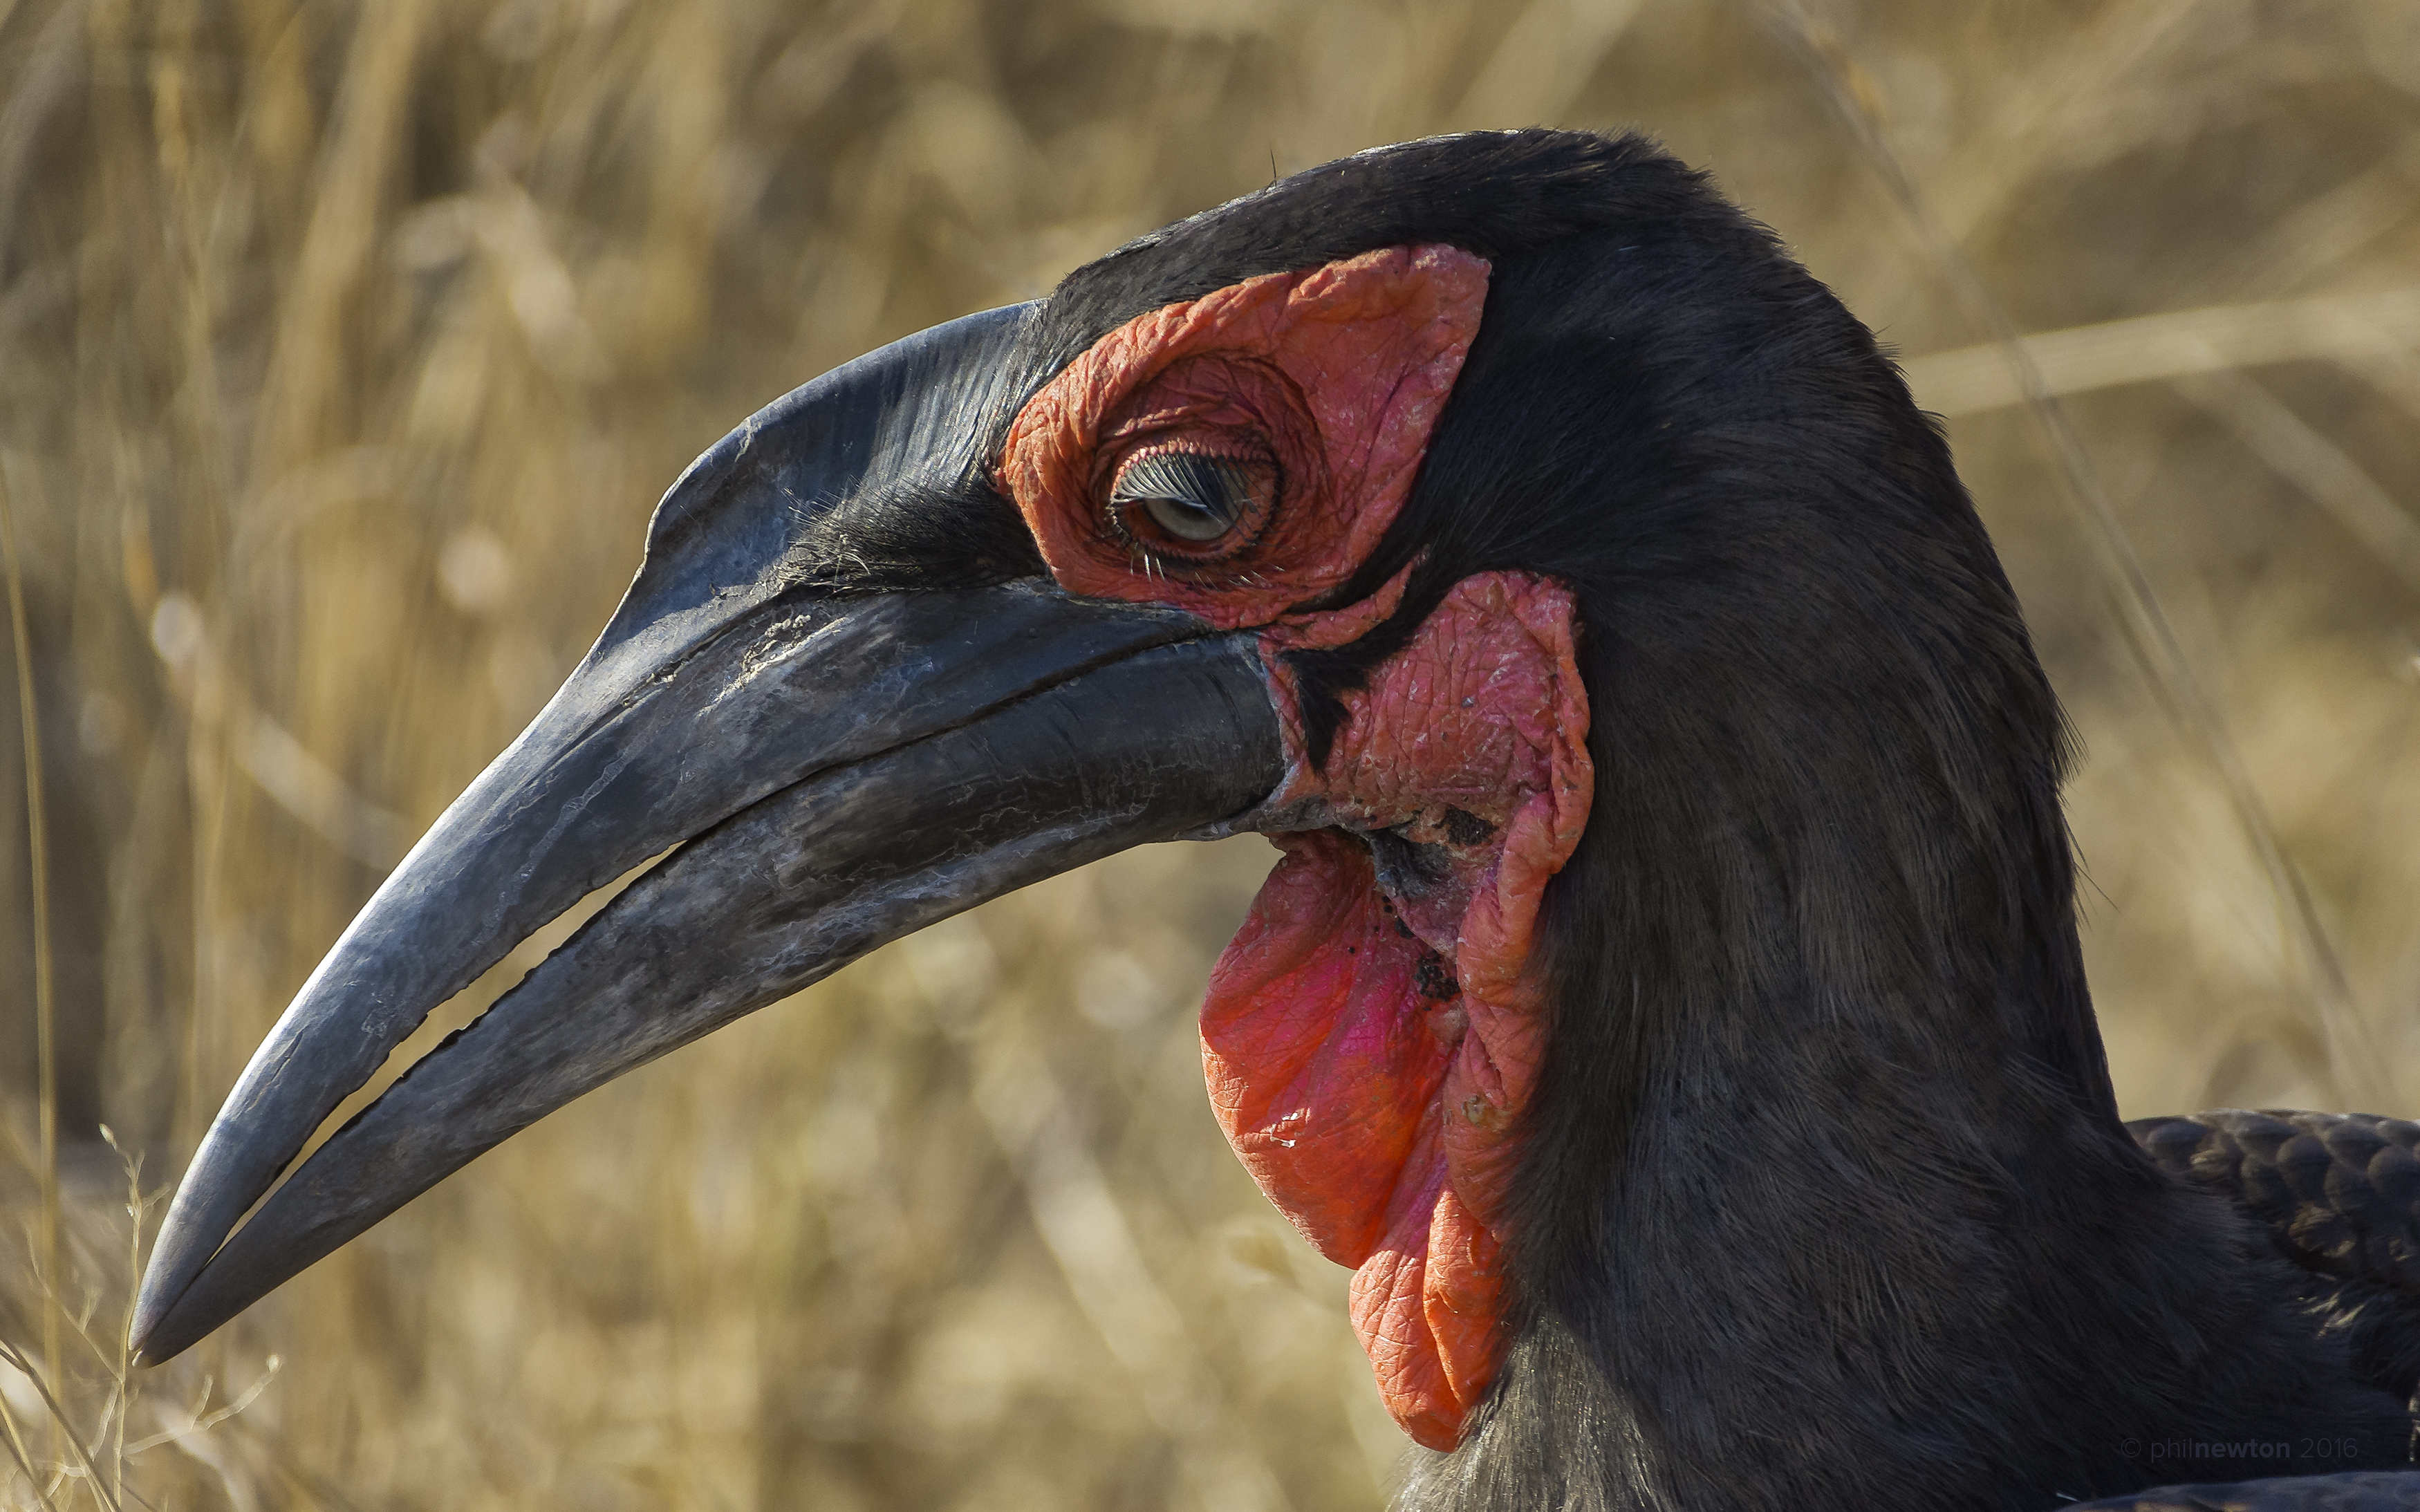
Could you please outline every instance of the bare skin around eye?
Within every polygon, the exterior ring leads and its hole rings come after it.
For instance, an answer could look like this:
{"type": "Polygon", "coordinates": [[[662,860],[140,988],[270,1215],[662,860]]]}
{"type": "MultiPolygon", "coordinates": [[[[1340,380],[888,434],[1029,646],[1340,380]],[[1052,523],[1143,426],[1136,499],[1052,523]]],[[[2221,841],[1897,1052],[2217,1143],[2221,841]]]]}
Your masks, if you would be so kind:
{"type": "Polygon", "coordinates": [[[1489,273],[1485,260],[1454,248],[1419,246],[1384,249],[1305,272],[1266,275],[1138,317],[1101,339],[1025,406],[1014,424],[997,478],[1026,517],[1055,577],[1073,593],[1175,605],[1224,629],[1265,624],[1349,579],[1399,511],[1479,323],[1489,273]],[[1284,486],[1265,531],[1198,583],[1143,572],[1100,506],[1118,461],[1147,443],[1270,455],[1284,486]]]}

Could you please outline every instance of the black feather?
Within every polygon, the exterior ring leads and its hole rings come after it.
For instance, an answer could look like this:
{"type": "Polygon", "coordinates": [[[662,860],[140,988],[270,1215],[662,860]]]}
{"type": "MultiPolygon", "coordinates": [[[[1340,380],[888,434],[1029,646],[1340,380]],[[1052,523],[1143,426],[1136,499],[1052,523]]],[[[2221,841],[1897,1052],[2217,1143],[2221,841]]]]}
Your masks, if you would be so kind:
{"type": "Polygon", "coordinates": [[[1419,1457],[1404,1501],[1413,1507],[1822,1509],[1937,1504],[2025,1512],[2174,1479],[2128,1443],[2329,1443],[2327,1459],[2197,1461],[2200,1479],[2408,1465],[2412,1417],[2342,1330],[2312,1313],[2300,1271],[2225,1196],[2164,1176],[2119,1123],[2074,934],[2072,858],[2057,796],[2071,744],[2010,588],[1933,425],[1865,327],[1707,180],[1638,138],[1528,131],[1415,142],[1317,168],[1137,241],[1068,277],[1026,331],[1030,386],[1134,315],[1240,281],[1407,241],[1450,242],[1494,264],[1482,323],[1406,506],[1340,603],[1415,564],[1400,613],[1354,646],[1295,656],[1313,760],[1324,760],[1350,689],[1466,574],[1507,567],[1558,576],[1578,591],[1597,789],[1586,837],[1546,900],[1553,1014],[1544,1068],[1527,1123],[1508,1250],[1523,1303],[1504,1369],[1452,1454],[1419,1457]]]}

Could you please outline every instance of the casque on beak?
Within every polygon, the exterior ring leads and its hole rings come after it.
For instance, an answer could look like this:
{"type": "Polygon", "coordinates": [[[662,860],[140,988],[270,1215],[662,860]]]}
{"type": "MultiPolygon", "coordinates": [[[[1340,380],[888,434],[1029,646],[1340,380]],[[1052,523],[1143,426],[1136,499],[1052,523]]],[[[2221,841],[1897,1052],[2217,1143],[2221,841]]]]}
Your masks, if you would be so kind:
{"type": "Polygon", "coordinates": [[[164,1361],[474,1157],[578,1095],[829,974],[869,949],[1001,893],[1140,842],[1174,839],[1251,809],[1283,776],[1280,731],[1255,640],[1172,609],[1074,598],[1043,574],[1014,511],[981,478],[984,452],[1032,383],[1012,362],[1022,305],[941,325],[839,369],[768,407],[701,458],[664,498],[636,581],[594,649],[531,726],[439,819],[337,941],[251,1061],[196,1153],[164,1223],[138,1299],[132,1341],[146,1362],[164,1361]],[[323,1121],[435,1008],[591,891],[675,846],[471,1026],[442,1044],[259,1202],[323,1121]]]}

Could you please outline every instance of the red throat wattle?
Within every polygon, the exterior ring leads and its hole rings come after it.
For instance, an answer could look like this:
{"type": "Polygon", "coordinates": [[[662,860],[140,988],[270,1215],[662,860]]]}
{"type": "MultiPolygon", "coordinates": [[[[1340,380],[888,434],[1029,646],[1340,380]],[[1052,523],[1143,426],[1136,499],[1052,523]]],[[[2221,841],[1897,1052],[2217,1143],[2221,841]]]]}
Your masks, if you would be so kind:
{"type": "Polygon", "coordinates": [[[1543,988],[1532,949],[1543,890],[1577,844],[1592,793],[1585,697],[1575,660],[1575,602],[1561,584],[1524,573],[1488,572],[1459,581],[1404,647],[1341,698],[1345,716],[1324,764],[1309,763],[1295,684],[1282,653],[1351,643],[1394,610],[1404,575],[1360,604],[1314,613],[1292,610],[1348,580],[1400,510],[1481,317],[1489,267],[1459,249],[1388,248],[1305,272],[1262,276],[1139,317],[1103,338],[1030,401],[1014,424],[1000,472],[1062,585],[1082,594],[1172,604],[1226,628],[1257,627],[1286,740],[1289,776],[1264,810],[1281,820],[1280,859],[1213,974],[1201,1025],[1211,1103],[1235,1150],[1272,1200],[1325,1256],[1355,1269],[1351,1311],[1390,1412],[1422,1444],[1448,1449],[1499,1364],[1510,1288],[1501,1261],[1510,1171],[1544,1036],[1543,988]],[[1158,541],[1121,522],[1107,501],[1120,467],[1159,451],[1215,457],[1257,481],[1230,539],[1158,541]]]}

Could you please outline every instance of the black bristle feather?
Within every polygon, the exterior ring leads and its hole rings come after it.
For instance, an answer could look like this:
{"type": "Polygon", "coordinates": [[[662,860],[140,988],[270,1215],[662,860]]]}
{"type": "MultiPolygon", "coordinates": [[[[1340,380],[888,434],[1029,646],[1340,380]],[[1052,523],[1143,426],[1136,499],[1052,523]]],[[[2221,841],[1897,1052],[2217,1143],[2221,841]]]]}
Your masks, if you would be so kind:
{"type": "Polygon", "coordinates": [[[980,475],[969,475],[949,490],[902,485],[858,493],[838,509],[805,513],[790,548],[791,571],[798,584],[830,592],[876,592],[985,586],[1037,576],[1047,570],[1033,538],[1012,503],[980,475]]]}

